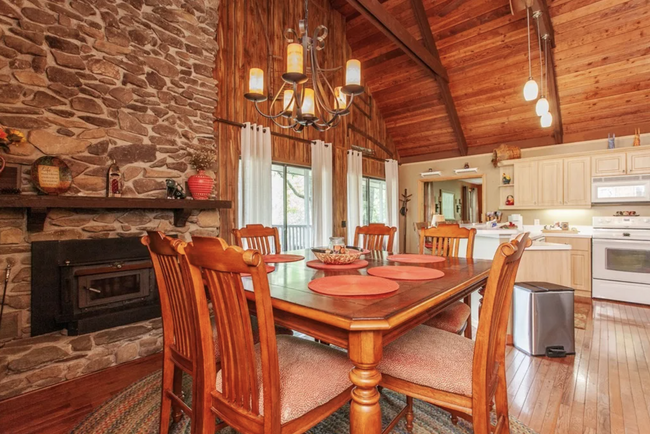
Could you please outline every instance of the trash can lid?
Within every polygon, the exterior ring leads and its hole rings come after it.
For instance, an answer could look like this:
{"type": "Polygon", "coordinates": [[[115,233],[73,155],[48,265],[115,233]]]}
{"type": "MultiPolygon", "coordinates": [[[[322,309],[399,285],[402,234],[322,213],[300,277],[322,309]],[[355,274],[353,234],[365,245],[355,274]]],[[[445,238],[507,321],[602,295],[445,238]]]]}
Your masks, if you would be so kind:
{"type": "Polygon", "coordinates": [[[537,292],[560,291],[574,291],[573,288],[563,286],[548,282],[523,282],[519,283],[516,283],[515,286],[532,292],[537,292]]]}

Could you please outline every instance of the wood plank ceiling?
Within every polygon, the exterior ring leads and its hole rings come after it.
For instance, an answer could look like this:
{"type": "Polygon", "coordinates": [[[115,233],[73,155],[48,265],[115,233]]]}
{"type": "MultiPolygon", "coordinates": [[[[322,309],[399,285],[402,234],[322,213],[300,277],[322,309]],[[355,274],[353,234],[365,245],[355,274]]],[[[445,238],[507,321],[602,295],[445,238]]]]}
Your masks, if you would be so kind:
{"type": "MultiPolygon", "coordinates": [[[[646,0],[547,0],[555,33],[555,64],[565,143],[604,137],[609,133],[631,134],[635,126],[650,128],[650,3],[646,0]]],[[[533,104],[523,100],[522,88],[528,74],[526,15],[523,11],[512,15],[509,0],[422,0],[442,63],[449,77],[449,86],[470,154],[485,153],[502,143],[511,143],[524,147],[554,144],[553,128],[541,129],[533,104]]],[[[412,60],[345,0],[330,0],[332,5],[347,19],[347,38],[354,55],[362,61],[364,78],[385,120],[388,131],[403,161],[445,158],[461,155],[438,84],[433,75],[412,60]]],[[[412,0],[379,0],[383,7],[407,29],[411,35],[424,44],[412,6],[412,0]]],[[[533,42],[533,75],[539,81],[540,74],[535,31],[530,31],[533,42]]]]}

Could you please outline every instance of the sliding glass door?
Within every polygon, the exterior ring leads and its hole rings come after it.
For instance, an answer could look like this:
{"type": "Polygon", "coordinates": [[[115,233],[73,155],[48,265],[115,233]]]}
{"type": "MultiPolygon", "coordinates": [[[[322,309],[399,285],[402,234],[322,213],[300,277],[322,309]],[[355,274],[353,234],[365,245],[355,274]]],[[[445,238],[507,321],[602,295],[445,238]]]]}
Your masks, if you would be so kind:
{"type": "Polygon", "coordinates": [[[311,169],[279,164],[273,164],[272,169],[272,226],[279,228],[282,251],[303,249],[311,247],[312,215],[312,189],[311,169]]]}

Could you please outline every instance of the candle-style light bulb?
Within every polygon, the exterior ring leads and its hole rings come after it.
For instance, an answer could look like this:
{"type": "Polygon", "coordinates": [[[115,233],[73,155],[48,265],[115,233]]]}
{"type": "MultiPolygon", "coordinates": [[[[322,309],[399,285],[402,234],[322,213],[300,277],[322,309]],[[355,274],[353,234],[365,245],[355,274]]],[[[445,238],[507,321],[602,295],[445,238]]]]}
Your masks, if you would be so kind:
{"type": "Polygon", "coordinates": [[[262,69],[256,68],[250,68],[249,91],[250,94],[263,95],[264,91],[264,74],[262,69]]]}
{"type": "Polygon", "coordinates": [[[302,111],[303,115],[315,116],[314,90],[310,88],[304,88],[304,96],[302,106],[302,111]]]}
{"type": "Polygon", "coordinates": [[[346,95],[342,92],[342,87],[340,86],[336,87],[334,92],[335,94],[335,109],[338,110],[343,110],[347,108],[347,99],[346,95]]]}
{"type": "Polygon", "coordinates": [[[287,48],[287,73],[294,73],[303,74],[303,45],[296,43],[290,43],[287,48]]]}
{"type": "Polygon", "coordinates": [[[283,111],[286,112],[292,112],[295,104],[294,94],[293,90],[285,90],[283,100],[283,111]]]}
{"type": "Polygon", "coordinates": [[[359,60],[354,59],[350,59],[346,65],[346,85],[352,85],[361,86],[361,64],[359,60]]]}

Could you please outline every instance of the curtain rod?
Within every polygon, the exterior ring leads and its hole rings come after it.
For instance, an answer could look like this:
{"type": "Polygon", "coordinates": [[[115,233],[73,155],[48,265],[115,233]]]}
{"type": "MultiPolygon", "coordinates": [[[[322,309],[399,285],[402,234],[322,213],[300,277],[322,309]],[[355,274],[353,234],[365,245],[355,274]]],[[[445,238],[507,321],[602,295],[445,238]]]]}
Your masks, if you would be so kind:
{"type": "MultiPolygon", "coordinates": [[[[271,135],[277,137],[284,138],[288,139],[307,144],[311,144],[316,141],[296,137],[289,135],[275,132],[271,131],[271,135]]],[[[225,119],[219,118],[213,118],[217,122],[226,124],[242,128],[244,128],[247,126],[245,124],[225,119]]],[[[268,129],[268,127],[262,127],[264,131],[264,129],[268,129]]]]}
{"type": "Polygon", "coordinates": [[[349,153],[355,151],[361,153],[363,159],[364,158],[365,158],[381,162],[386,162],[391,160],[378,157],[372,156],[374,155],[369,155],[363,151],[356,149],[352,148],[354,149],[348,149],[347,153],[349,153]]]}

